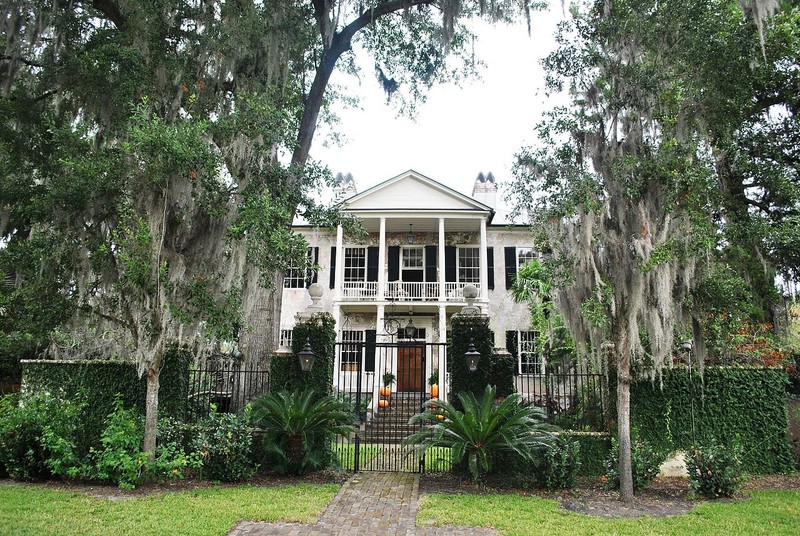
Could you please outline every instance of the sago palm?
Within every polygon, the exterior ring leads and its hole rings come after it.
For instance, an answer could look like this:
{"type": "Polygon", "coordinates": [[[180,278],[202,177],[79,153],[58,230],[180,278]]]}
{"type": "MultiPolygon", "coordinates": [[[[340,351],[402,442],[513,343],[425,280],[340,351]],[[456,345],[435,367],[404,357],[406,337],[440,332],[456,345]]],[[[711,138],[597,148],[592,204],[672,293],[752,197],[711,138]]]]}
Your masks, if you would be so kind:
{"type": "Polygon", "coordinates": [[[313,388],[302,392],[297,391],[293,392],[283,391],[266,395],[256,400],[253,405],[253,416],[255,425],[263,429],[265,433],[264,450],[277,455],[284,462],[277,465],[276,469],[301,474],[320,466],[322,460],[319,449],[325,436],[346,435],[355,431],[355,415],[349,405],[330,396],[326,396],[315,400],[313,388]]]}
{"type": "Polygon", "coordinates": [[[488,386],[479,400],[470,391],[457,394],[465,411],[459,411],[449,403],[436,399],[425,402],[425,411],[411,418],[411,422],[421,422],[427,425],[404,440],[404,444],[417,450],[420,455],[432,447],[442,447],[451,449],[454,464],[466,459],[472,478],[477,481],[492,470],[494,458],[499,452],[510,452],[529,460],[534,450],[548,445],[552,440],[554,427],[545,423],[545,412],[540,408],[524,403],[520,395],[513,394],[501,401],[495,401],[496,392],[494,386],[488,386]]]}

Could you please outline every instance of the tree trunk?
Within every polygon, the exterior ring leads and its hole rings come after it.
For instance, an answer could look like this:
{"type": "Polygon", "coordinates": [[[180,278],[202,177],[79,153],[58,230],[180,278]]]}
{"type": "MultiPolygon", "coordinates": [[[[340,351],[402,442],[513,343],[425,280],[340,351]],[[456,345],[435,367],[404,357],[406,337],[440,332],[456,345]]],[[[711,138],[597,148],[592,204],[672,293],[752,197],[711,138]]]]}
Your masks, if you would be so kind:
{"type": "Polygon", "coordinates": [[[147,456],[149,461],[154,461],[155,455],[157,434],[158,412],[158,403],[160,364],[160,357],[155,363],[148,367],[146,374],[146,384],[147,386],[145,404],[145,419],[144,442],[143,449],[147,456]]]}
{"type": "Polygon", "coordinates": [[[242,302],[245,324],[239,336],[239,342],[244,362],[251,362],[266,363],[277,347],[280,324],[280,313],[282,301],[283,274],[277,272],[273,277],[274,290],[265,288],[259,283],[259,270],[254,266],[249,266],[245,271],[242,302]]]}
{"type": "Polygon", "coordinates": [[[632,467],[630,423],[630,387],[631,381],[630,352],[626,322],[618,319],[614,322],[613,335],[617,364],[617,429],[619,452],[618,468],[620,483],[620,497],[623,502],[628,503],[632,502],[634,498],[632,467]]]}

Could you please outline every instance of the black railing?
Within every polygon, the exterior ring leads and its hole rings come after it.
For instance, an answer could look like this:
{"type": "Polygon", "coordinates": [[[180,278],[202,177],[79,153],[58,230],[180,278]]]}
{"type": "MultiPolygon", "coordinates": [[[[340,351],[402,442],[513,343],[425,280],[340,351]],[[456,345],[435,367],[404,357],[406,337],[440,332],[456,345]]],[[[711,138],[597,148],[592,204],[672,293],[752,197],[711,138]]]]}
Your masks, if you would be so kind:
{"type": "Polygon", "coordinates": [[[187,421],[196,422],[209,414],[213,407],[219,413],[234,413],[242,410],[247,403],[269,391],[269,373],[267,363],[260,361],[246,362],[226,357],[203,360],[189,369],[189,387],[187,421]]]}
{"type": "Polygon", "coordinates": [[[576,363],[568,366],[556,367],[546,366],[543,374],[521,374],[516,377],[516,389],[525,400],[545,409],[549,422],[566,430],[603,432],[607,430],[609,402],[605,374],[592,371],[590,364],[576,363]]]}

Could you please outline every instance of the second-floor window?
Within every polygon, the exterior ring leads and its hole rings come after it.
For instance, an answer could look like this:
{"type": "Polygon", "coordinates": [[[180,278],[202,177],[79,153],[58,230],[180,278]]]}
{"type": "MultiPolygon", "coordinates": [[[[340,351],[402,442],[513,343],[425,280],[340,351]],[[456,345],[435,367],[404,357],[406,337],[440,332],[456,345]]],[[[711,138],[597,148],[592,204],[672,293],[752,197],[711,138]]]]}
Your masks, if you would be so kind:
{"type": "Polygon", "coordinates": [[[318,261],[318,256],[319,248],[310,246],[307,250],[307,258],[305,263],[292,263],[285,273],[284,282],[284,288],[307,288],[315,279],[316,274],[312,267],[316,265],[318,261]]]}
{"type": "Polygon", "coordinates": [[[480,256],[478,247],[458,247],[458,283],[480,283],[480,256]]]}
{"type": "Polygon", "coordinates": [[[360,247],[350,247],[345,248],[344,271],[344,282],[362,282],[366,281],[366,248],[360,247]]]}
{"type": "Polygon", "coordinates": [[[533,249],[531,248],[517,247],[517,273],[519,273],[520,269],[526,264],[531,261],[537,258],[537,257],[533,249]]]}

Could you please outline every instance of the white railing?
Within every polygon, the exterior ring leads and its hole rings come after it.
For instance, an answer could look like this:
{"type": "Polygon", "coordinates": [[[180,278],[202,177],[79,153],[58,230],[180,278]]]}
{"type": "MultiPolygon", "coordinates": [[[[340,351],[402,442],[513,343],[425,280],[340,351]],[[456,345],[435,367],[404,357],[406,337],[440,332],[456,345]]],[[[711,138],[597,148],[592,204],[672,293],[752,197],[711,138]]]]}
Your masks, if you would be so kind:
{"type": "Polygon", "coordinates": [[[397,301],[411,301],[438,300],[439,294],[439,287],[438,283],[410,282],[388,282],[386,288],[386,299],[397,301]]]}
{"type": "Polygon", "coordinates": [[[341,294],[342,300],[349,301],[375,301],[377,298],[377,282],[344,282],[342,285],[341,294]]]}
{"type": "MultiPolygon", "coordinates": [[[[445,283],[445,295],[447,301],[451,301],[464,302],[463,289],[469,283],[445,283]]],[[[472,283],[478,290],[478,294],[477,298],[481,299],[481,287],[479,283],[472,283]]]]}

